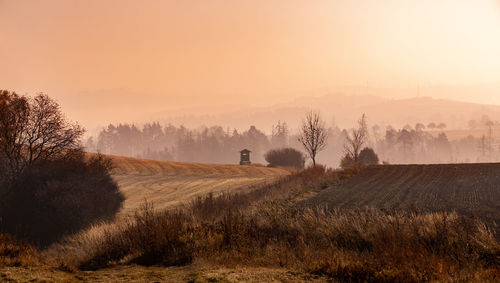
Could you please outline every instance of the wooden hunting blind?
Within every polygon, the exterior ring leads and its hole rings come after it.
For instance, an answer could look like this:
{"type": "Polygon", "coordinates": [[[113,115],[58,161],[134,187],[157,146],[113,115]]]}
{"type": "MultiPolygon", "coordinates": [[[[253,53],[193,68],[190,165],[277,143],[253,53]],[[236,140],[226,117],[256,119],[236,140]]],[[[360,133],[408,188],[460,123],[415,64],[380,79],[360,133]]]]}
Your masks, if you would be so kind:
{"type": "Polygon", "coordinates": [[[251,164],[250,159],[250,153],[251,151],[247,149],[244,149],[240,151],[240,165],[249,165],[251,164]]]}

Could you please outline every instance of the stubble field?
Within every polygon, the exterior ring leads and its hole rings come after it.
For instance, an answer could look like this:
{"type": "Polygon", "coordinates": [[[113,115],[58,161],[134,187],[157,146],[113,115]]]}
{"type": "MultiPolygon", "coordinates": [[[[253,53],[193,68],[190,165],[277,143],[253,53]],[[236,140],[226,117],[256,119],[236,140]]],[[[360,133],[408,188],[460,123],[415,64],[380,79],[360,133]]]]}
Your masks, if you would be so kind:
{"type": "Polygon", "coordinates": [[[197,196],[201,196],[211,193],[229,192],[234,193],[244,190],[248,187],[274,181],[281,176],[285,176],[291,172],[282,169],[257,166],[248,166],[175,162],[157,161],[115,156],[110,156],[115,166],[113,177],[117,182],[120,188],[125,195],[126,199],[121,213],[128,215],[132,213],[145,201],[152,202],[157,209],[167,208],[188,202],[197,196]]]}

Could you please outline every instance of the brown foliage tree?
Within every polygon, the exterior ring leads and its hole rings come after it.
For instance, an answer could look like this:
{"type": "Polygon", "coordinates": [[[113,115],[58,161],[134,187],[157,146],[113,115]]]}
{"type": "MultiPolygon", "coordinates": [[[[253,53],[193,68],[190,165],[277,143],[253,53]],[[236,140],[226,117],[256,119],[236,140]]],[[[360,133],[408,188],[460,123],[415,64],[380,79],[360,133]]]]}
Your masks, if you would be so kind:
{"type": "Polygon", "coordinates": [[[22,171],[35,163],[45,161],[53,157],[59,157],[70,151],[79,149],[79,138],[83,135],[84,131],[79,125],[70,123],[66,121],[57,103],[45,94],[39,94],[32,98],[25,96],[20,96],[14,92],[4,91],[0,91],[0,158],[10,179],[14,179],[21,174],[22,171]]]}
{"type": "Polygon", "coordinates": [[[87,227],[100,221],[111,220],[121,207],[124,197],[111,175],[112,164],[110,159],[100,155],[88,157],[80,147],[80,138],[84,130],[76,124],[71,124],[66,121],[57,103],[43,93],[34,97],[20,96],[13,92],[0,91],[0,167],[0,229],[0,233],[8,233],[42,246],[48,245],[66,235],[87,227]]]}

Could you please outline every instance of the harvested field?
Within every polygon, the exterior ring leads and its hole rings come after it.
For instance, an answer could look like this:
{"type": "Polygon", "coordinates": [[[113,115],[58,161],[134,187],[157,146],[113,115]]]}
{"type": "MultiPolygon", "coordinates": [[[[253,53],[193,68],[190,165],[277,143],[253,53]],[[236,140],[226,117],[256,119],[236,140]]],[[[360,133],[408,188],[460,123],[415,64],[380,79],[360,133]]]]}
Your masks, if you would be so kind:
{"type": "Polygon", "coordinates": [[[134,212],[144,201],[153,202],[156,208],[164,208],[174,206],[192,199],[197,196],[205,195],[211,192],[218,193],[226,191],[237,192],[250,186],[273,181],[282,176],[289,174],[287,170],[257,166],[224,165],[216,164],[206,164],[179,162],[166,162],[115,156],[110,156],[115,166],[113,176],[126,198],[122,213],[129,214],[134,212]]]}
{"type": "MultiPolygon", "coordinates": [[[[310,199],[302,202],[307,205],[328,204],[331,208],[348,209],[369,206],[386,209],[401,209],[414,208],[425,211],[456,211],[460,213],[476,215],[492,226],[500,225],[500,164],[451,164],[429,165],[389,165],[371,166],[364,168],[356,175],[343,184],[326,189],[310,199]]],[[[499,233],[499,226],[493,228],[499,233]]]]}

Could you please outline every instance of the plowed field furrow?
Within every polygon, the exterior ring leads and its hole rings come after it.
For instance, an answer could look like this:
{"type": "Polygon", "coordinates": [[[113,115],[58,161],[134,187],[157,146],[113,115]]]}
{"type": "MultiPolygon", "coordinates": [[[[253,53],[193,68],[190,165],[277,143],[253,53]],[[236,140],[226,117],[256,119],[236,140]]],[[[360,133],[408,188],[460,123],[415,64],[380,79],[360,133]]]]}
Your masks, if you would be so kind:
{"type": "Polygon", "coordinates": [[[365,200],[376,199],[380,199],[379,192],[374,190],[370,191],[366,190],[359,190],[357,189],[375,184],[381,185],[379,184],[387,177],[385,176],[390,176],[390,178],[398,178],[400,173],[401,172],[393,171],[386,172],[385,170],[381,170],[377,172],[371,172],[368,167],[366,172],[360,172],[364,175],[358,175],[353,178],[359,179],[358,183],[353,187],[349,190],[338,191],[343,197],[338,199],[337,203],[340,207],[347,208],[354,206],[354,207],[360,205],[362,206],[370,204],[365,200]],[[366,175],[366,177],[362,176],[366,175]]]}
{"type": "MultiPolygon", "coordinates": [[[[371,166],[364,168],[355,176],[343,184],[324,190],[315,196],[302,202],[303,205],[313,206],[320,204],[328,204],[329,207],[342,209],[368,206],[382,208],[398,208],[403,209],[411,207],[415,207],[425,211],[455,211],[466,214],[473,214],[483,219],[490,224],[496,223],[500,224],[500,164],[450,164],[428,165],[395,165],[371,166]]],[[[500,226],[496,228],[500,233],[500,226]]]]}
{"type": "MultiPolygon", "coordinates": [[[[408,192],[409,185],[417,180],[421,170],[417,170],[414,174],[405,174],[405,170],[394,170],[399,172],[398,174],[392,176],[399,176],[395,177],[396,183],[392,185],[386,184],[386,179],[382,180],[383,184],[381,186],[389,187],[387,191],[381,190],[381,193],[385,194],[381,200],[379,205],[386,208],[397,208],[400,206],[400,202],[394,202],[394,199],[399,199],[403,202],[404,197],[408,192]]],[[[369,205],[369,203],[365,203],[365,205],[369,205]]]]}
{"type": "MultiPolygon", "coordinates": [[[[406,203],[411,192],[411,188],[415,186],[415,185],[419,183],[423,176],[425,176],[425,172],[426,168],[424,167],[420,167],[415,170],[415,174],[409,175],[405,182],[403,182],[399,187],[399,191],[394,195],[396,196],[388,195],[389,199],[386,201],[391,201],[398,199],[401,201],[395,204],[394,203],[394,207],[400,208],[401,203],[406,203]]],[[[401,170],[399,171],[403,171],[405,170],[401,170]]]]}
{"type": "MultiPolygon", "coordinates": [[[[442,187],[440,181],[443,176],[442,173],[443,173],[441,168],[435,168],[431,166],[425,166],[426,173],[422,175],[419,179],[410,190],[412,191],[412,197],[407,199],[406,202],[402,203],[402,208],[406,205],[411,201],[414,206],[424,208],[422,209],[432,208],[436,208],[437,210],[441,210],[449,199],[441,198],[435,188],[439,188],[442,187]]],[[[449,192],[453,194],[454,190],[452,188],[449,192]]],[[[410,172],[413,170],[409,170],[410,172]]]]}

